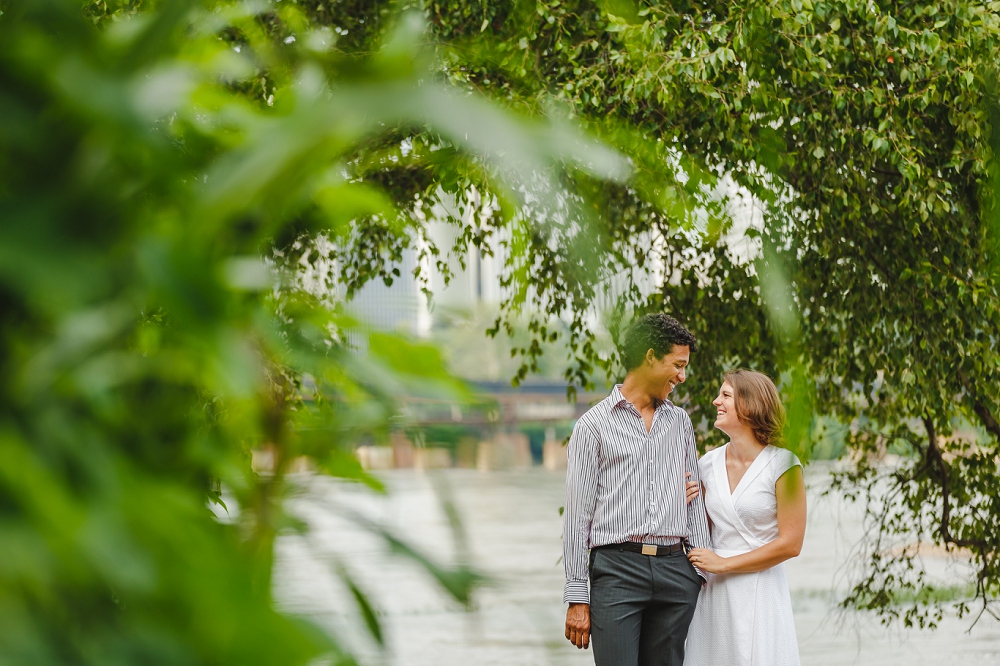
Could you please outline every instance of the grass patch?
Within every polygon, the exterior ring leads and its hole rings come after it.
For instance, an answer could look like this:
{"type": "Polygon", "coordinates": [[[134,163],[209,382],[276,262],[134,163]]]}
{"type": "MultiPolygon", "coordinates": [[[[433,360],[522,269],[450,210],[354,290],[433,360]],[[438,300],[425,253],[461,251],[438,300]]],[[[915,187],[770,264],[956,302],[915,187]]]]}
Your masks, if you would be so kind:
{"type": "Polygon", "coordinates": [[[926,586],[917,590],[909,589],[899,590],[893,594],[892,605],[918,604],[922,605],[938,603],[947,603],[975,597],[975,586],[970,583],[960,585],[946,586],[926,586]]]}

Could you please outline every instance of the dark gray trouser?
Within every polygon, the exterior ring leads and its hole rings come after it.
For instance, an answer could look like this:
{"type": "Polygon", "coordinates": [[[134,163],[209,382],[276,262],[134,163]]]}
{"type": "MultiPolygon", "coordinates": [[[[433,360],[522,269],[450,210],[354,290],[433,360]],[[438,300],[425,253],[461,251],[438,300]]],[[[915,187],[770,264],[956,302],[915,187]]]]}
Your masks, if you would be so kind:
{"type": "Polygon", "coordinates": [[[684,645],[689,625],[693,617],[702,581],[683,552],[672,555],[651,556],[615,549],[594,549],[590,555],[591,601],[590,612],[592,645],[596,666],[683,666],[684,645]]]}

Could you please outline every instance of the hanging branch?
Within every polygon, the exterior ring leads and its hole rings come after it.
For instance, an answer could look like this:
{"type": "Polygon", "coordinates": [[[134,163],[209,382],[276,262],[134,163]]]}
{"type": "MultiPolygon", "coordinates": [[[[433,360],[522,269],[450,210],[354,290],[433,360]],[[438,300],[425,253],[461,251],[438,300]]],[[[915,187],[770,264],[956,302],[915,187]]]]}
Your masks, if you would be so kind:
{"type": "Polygon", "coordinates": [[[936,469],[938,480],[942,494],[942,508],[939,529],[943,543],[973,550],[982,558],[982,564],[978,573],[976,583],[976,596],[982,598],[982,607],[972,625],[976,624],[985,611],[996,617],[995,613],[991,612],[988,607],[989,601],[985,587],[990,568],[989,545],[985,539],[966,539],[953,536],[950,529],[950,486],[949,467],[942,454],[938,445],[936,431],[932,420],[928,415],[922,418],[928,437],[928,444],[925,454],[925,459],[930,469],[936,469]]]}

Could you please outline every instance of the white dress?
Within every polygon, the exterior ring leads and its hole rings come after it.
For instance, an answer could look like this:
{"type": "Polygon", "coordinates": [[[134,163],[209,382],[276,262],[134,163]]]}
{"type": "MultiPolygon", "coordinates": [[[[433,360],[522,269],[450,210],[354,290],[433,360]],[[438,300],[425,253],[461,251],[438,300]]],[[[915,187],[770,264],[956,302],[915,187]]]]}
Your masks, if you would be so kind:
{"type": "MultiPolygon", "coordinates": [[[[717,575],[707,574],[708,582],[702,589],[687,639],[685,666],[800,666],[800,661],[785,567],[783,563],[756,573],[717,575]]],[[[704,500],[712,525],[713,550],[721,556],[728,557],[748,552],[774,540],[778,535],[775,483],[783,473],[801,463],[790,451],[773,446],[766,447],[752,463],[734,491],[730,491],[725,459],[728,444],[706,454],[699,462],[700,474],[705,487],[704,500]]]]}

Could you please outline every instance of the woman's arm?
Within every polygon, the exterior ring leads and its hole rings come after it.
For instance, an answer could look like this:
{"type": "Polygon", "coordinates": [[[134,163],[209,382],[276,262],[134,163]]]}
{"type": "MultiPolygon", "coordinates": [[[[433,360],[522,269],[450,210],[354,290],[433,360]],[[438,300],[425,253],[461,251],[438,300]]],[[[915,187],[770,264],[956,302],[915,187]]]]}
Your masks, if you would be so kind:
{"type": "Polygon", "coordinates": [[[700,548],[691,550],[688,555],[693,564],[703,570],[717,574],[758,572],[776,565],[798,555],[803,542],[806,523],[806,496],[804,480],[801,466],[794,466],[784,473],[775,483],[775,490],[777,506],[777,518],[779,534],[775,540],[761,547],[744,554],[727,558],[718,556],[712,551],[700,548]]]}

